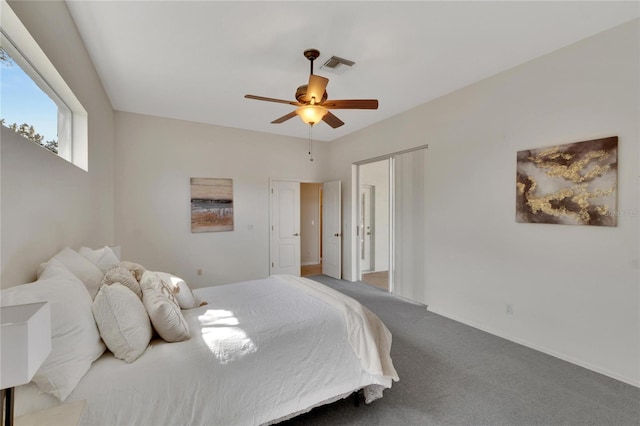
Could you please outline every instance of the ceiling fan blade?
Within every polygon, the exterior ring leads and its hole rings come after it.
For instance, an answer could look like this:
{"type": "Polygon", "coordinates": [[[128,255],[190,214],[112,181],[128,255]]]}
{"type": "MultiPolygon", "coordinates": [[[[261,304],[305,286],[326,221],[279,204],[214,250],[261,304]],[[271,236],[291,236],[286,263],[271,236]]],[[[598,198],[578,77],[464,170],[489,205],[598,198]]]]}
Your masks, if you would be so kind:
{"type": "Polygon", "coordinates": [[[344,122],[340,120],[340,119],[330,112],[326,112],[328,113],[322,118],[322,120],[334,129],[339,127],[345,124],[344,122]]]}
{"type": "Polygon", "coordinates": [[[287,114],[271,122],[271,124],[279,124],[284,122],[296,116],[296,112],[294,111],[292,112],[287,114]]]}
{"type": "Polygon", "coordinates": [[[300,106],[303,105],[299,103],[294,101],[290,101],[273,98],[264,97],[260,96],[246,94],[248,95],[243,96],[248,99],[249,99],[272,102],[288,104],[296,106],[300,106]]]}
{"type": "Polygon", "coordinates": [[[315,103],[319,104],[322,100],[325,92],[326,87],[329,81],[327,78],[312,74],[310,76],[306,94],[304,99],[309,103],[315,96],[315,103]]]}
{"type": "Polygon", "coordinates": [[[322,106],[328,109],[378,109],[378,99],[353,99],[351,100],[327,100],[322,106]]]}

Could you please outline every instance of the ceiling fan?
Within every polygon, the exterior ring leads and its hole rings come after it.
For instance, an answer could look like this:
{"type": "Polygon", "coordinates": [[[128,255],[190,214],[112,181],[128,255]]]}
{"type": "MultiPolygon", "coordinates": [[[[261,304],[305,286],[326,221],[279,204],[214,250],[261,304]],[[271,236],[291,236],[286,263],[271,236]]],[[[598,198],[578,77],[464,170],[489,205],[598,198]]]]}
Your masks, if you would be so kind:
{"type": "Polygon", "coordinates": [[[290,101],[246,94],[244,98],[264,101],[289,104],[299,108],[271,122],[273,124],[280,124],[292,118],[297,115],[301,118],[303,122],[312,126],[322,120],[333,128],[338,128],[345,123],[329,111],[335,109],[378,109],[378,99],[372,99],[329,100],[325,89],[329,81],[327,78],[313,74],[313,61],[319,57],[320,53],[317,49],[308,49],[304,51],[304,55],[310,62],[310,75],[308,84],[303,85],[298,87],[295,95],[297,101],[290,101]]]}

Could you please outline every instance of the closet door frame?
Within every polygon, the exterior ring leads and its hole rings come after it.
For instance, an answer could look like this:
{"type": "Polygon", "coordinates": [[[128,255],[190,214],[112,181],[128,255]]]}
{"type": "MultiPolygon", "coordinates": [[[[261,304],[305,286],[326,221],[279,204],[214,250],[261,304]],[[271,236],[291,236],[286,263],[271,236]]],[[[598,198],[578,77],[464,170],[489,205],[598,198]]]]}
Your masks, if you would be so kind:
{"type": "MultiPolygon", "coordinates": [[[[360,199],[361,178],[360,173],[360,166],[385,160],[389,160],[389,237],[389,292],[394,293],[395,250],[395,184],[395,157],[404,154],[428,149],[428,144],[420,146],[352,163],[356,168],[356,177],[355,188],[357,188],[352,197],[352,204],[356,207],[355,217],[359,218],[361,214],[360,199]]],[[[359,244],[355,244],[355,250],[351,253],[352,259],[356,266],[356,281],[362,281],[362,272],[359,251],[359,244]]],[[[358,242],[361,237],[361,232],[359,220],[355,220],[353,234],[358,242]]]]}

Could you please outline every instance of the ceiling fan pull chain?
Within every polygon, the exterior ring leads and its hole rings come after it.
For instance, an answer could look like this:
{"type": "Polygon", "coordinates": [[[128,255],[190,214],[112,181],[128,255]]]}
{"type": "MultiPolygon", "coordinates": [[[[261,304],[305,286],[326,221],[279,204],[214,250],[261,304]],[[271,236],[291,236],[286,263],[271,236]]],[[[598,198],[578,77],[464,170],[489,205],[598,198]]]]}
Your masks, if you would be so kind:
{"type": "Polygon", "coordinates": [[[310,159],[311,162],[313,162],[312,147],[312,126],[309,126],[309,152],[308,152],[310,159]]]}

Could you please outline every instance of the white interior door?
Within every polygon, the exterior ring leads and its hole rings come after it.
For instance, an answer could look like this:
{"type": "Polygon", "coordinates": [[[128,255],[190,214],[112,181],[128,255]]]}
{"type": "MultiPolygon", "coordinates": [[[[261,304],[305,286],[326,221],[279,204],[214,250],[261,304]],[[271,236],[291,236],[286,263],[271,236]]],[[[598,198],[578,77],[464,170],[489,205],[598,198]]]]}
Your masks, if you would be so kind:
{"type": "Polygon", "coordinates": [[[270,274],[288,274],[300,276],[300,264],[301,260],[300,249],[300,183],[288,181],[272,181],[271,199],[271,263],[270,274]]]}
{"type": "Polygon", "coordinates": [[[360,201],[361,221],[360,240],[361,245],[360,250],[360,266],[362,271],[370,271],[374,269],[373,264],[374,257],[373,252],[374,246],[373,242],[374,228],[373,230],[374,223],[373,219],[374,211],[374,205],[373,201],[374,195],[374,187],[370,185],[363,185],[361,188],[360,201]]]}
{"type": "Polygon", "coordinates": [[[323,183],[323,194],[322,205],[323,213],[322,217],[323,227],[323,251],[322,274],[341,280],[341,257],[342,239],[341,216],[341,181],[323,183]]]}

